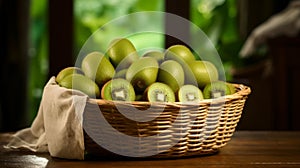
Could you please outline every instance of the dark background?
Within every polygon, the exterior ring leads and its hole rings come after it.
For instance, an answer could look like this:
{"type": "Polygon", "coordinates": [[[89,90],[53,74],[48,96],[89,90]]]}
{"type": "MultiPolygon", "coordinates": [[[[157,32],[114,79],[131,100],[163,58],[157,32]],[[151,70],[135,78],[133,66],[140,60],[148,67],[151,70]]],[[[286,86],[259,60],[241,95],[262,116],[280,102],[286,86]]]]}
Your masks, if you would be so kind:
{"type": "MultiPolygon", "coordinates": [[[[299,37],[292,38],[284,37],[279,37],[268,42],[269,52],[269,59],[251,66],[240,69],[236,69],[233,73],[233,81],[247,84],[252,88],[252,92],[246,104],[238,129],[251,130],[300,130],[300,123],[297,121],[300,117],[300,113],[297,107],[299,100],[300,91],[298,90],[300,73],[298,69],[299,61],[299,54],[300,42],[299,37]]],[[[0,116],[0,131],[14,131],[31,125],[26,113],[27,105],[27,76],[29,64],[28,63],[28,40],[29,0],[0,0],[0,55],[1,59],[0,64],[1,93],[0,116]]],[[[73,65],[72,41],[73,41],[73,0],[49,0],[48,8],[49,34],[49,76],[57,74],[59,70],[64,67],[73,65]]],[[[272,15],[281,11],[286,7],[289,2],[288,0],[239,0],[239,28],[241,39],[245,40],[254,28],[265,21],[272,15]]],[[[189,19],[189,2],[185,0],[178,1],[166,0],[166,12],[170,12],[189,19]]],[[[177,41],[176,40],[166,36],[166,48],[177,41]]],[[[169,28],[168,25],[172,23],[166,22],[166,32],[169,28]]]]}

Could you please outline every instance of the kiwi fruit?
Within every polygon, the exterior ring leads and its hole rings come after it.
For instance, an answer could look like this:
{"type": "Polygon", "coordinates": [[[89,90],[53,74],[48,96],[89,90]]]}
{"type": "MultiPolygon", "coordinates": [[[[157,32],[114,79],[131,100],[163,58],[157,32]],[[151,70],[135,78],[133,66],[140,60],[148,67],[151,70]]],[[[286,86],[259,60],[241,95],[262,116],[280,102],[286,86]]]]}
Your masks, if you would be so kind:
{"type": "Polygon", "coordinates": [[[220,81],[217,81],[210,83],[205,86],[203,90],[203,95],[205,99],[212,99],[221,97],[226,95],[230,95],[231,94],[231,90],[227,84],[225,83],[227,82],[220,81]]]}
{"type": "Polygon", "coordinates": [[[137,94],[135,100],[136,101],[142,101],[143,99],[143,94],[137,94]]]}
{"type": "Polygon", "coordinates": [[[163,83],[157,82],[156,82],[152,84],[145,90],[144,95],[144,99],[150,102],[175,102],[175,94],[171,88],[167,85],[163,83]]]}
{"type": "Polygon", "coordinates": [[[100,97],[100,90],[97,84],[92,80],[84,75],[74,73],[67,76],[61,80],[59,85],[66,88],[71,89],[73,89],[81,91],[89,96],[89,97],[96,98],[100,97]]]}
{"type": "Polygon", "coordinates": [[[230,89],[230,93],[233,94],[236,92],[236,89],[234,85],[230,83],[226,83],[227,85],[230,89]]]}
{"type": "Polygon", "coordinates": [[[181,65],[177,62],[173,60],[166,60],[168,61],[164,61],[160,66],[160,68],[158,74],[157,81],[164,83],[168,85],[172,88],[173,92],[176,93],[180,87],[184,84],[184,71],[181,65]]]}
{"type": "Polygon", "coordinates": [[[106,100],[127,101],[134,101],[135,99],[136,98],[134,89],[130,82],[127,81],[127,80],[120,78],[116,79],[113,79],[109,81],[102,87],[101,92],[101,97],[106,100]]]}
{"type": "Polygon", "coordinates": [[[198,87],[201,89],[202,89],[208,84],[212,82],[214,82],[218,80],[219,76],[217,68],[211,62],[198,60],[197,61],[193,61],[189,63],[189,65],[197,82],[198,87]]]}
{"type": "Polygon", "coordinates": [[[100,52],[92,52],[88,54],[87,54],[82,61],[81,68],[86,76],[93,80],[101,87],[103,86],[103,84],[112,79],[114,75],[115,71],[115,70],[113,66],[107,58],[100,52]]]}
{"type": "Polygon", "coordinates": [[[109,45],[106,55],[108,56],[114,67],[118,70],[124,69],[129,67],[133,62],[139,58],[138,54],[135,47],[131,42],[131,41],[125,38],[119,38],[112,40],[109,45]]]}
{"type": "Polygon", "coordinates": [[[195,61],[195,58],[190,49],[183,45],[171,45],[165,52],[165,60],[173,60],[179,63],[182,67],[184,71],[185,84],[190,84],[197,85],[197,82],[195,77],[189,65],[191,61],[192,62],[195,61]]]}
{"type": "Polygon", "coordinates": [[[159,51],[152,50],[147,52],[142,56],[145,57],[152,57],[156,59],[159,64],[161,64],[164,60],[164,53],[160,51],[159,51]]]}
{"type": "Polygon", "coordinates": [[[121,78],[125,79],[126,77],[126,75],[127,69],[123,69],[119,71],[115,73],[115,74],[113,78],[121,78]]]}
{"type": "Polygon", "coordinates": [[[69,75],[74,73],[81,74],[83,75],[84,73],[80,68],[76,67],[67,67],[63,69],[57,74],[57,75],[55,79],[58,84],[62,81],[62,79],[69,75]]]}
{"type": "Polygon", "coordinates": [[[181,86],[176,95],[178,101],[181,102],[185,103],[188,102],[199,102],[204,99],[202,91],[197,87],[193,85],[185,85],[181,86]]]}
{"type": "Polygon", "coordinates": [[[194,61],[195,59],[194,55],[193,54],[189,48],[184,45],[177,44],[179,45],[173,45],[168,48],[167,49],[165,54],[165,58],[166,60],[173,59],[177,60],[179,59],[183,60],[187,63],[191,62],[189,61],[194,61]]]}
{"type": "Polygon", "coordinates": [[[126,80],[130,81],[133,86],[136,90],[138,92],[142,92],[150,85],[155,82],[156,82],[159,66],[157,61],[155,58],[149,57],[141,57],[141,58],[132,63],[130,67],[128,69],[126,73],[126,80]]]}

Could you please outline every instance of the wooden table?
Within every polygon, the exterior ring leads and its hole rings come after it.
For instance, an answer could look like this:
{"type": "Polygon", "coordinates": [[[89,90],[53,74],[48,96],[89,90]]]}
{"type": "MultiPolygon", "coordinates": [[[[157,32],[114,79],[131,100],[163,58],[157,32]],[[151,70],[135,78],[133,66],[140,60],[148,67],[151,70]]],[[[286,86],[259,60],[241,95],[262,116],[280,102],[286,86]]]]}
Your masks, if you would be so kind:
{"type": "Polygon", "coordinates": [[[36,168],[45,167],[56,168],[60,167],[65,168],[70,168],[89,167],[87,168],[99,167],[103,168],[110,167],[153,167],[158,168],[162,167],[169,168],[180,167],[184,168],[195,167],[213,168],[212,167],[232,168],[236,167],[243,168],[253,167],[258,168],[260,167],[265,168],[274,168],[283,167],[288,168],[292,167],[296,168],[300,168],[300,132],[278,132],[256,131],[237,131],[233,136],[231,141],[223,148],[217,154],[208,156],[177,159],[151,160],[98,160],[78,161],[54,158],[53,158],[46,153],[42,154],[38,154],[30,152],[18,151],[9,151],[3,148],[3,146],[10,138],[11,134],[5,133],[0,134],[0,167],[3,168],[9,167],[36,168]]]}

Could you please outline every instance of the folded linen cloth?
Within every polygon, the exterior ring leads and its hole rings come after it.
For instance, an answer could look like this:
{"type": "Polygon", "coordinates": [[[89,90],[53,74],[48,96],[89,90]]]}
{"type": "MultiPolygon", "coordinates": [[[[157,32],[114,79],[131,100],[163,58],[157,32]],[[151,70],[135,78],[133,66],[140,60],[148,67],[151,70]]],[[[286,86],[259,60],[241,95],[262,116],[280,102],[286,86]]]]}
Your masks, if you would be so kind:
{"type": "Polygon", "coordinates": [[[82,124],[83,119],[82,117],[88,96],[79,91],[64,88],[59,86],[55,81],[55,77],[52,76],[44,88],[43,95],[37,115],[30,128],[26,128],[19,131],[14,134],[12,140],[4,148],[17,149],[25,149],[37,152],[49,152],[51,156],[56,157],[70,159],[75,159],[84,160],[84,138],[82,124]]]}

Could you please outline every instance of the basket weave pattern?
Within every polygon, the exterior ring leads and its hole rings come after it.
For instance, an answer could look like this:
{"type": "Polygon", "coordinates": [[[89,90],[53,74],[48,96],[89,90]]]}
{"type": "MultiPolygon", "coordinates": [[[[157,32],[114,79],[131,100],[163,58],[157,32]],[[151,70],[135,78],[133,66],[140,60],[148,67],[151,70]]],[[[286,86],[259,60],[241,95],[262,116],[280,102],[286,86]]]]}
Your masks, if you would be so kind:
{"type": "Polygon", "coordinates": [[[93,99],[88,101],[85,109],[83,127],[92,130],[93,135],[85,133],[85,146],[87,152],[104,156],[108,153],[93,140],[95,136],[100,139],[107,139],[116,140],[116,135],[109,130],[102,129],[100,134],[96,130],[100,130],[102,126],[99,120],[99,109],[107,122],[116,130],[123,134],[134,137],[138,137],[136,141],[124,141],[120,140],[114,143],[114,148],[121,151],[131,150],[126,148],[132,143],[136,144],[138,148],[138,152],[143,153],[148,152],[153,149],[156,154],[150,157],[166,158],[175,157],[199,155],[212,154],[218,151],[222,147],[226,145],[231,138],[240,119],[245,102],[251,91],[250,88],[241,84],[234,84],[237,90],[236,94],[225,96],[225,99],[215,100],[204,100],[197,104],[167,103],[132,102],[116,102],[98,99],[93,99]],[[139,122],[128,118],[118,111],[129,109],[134,107],[140,110],[146,110],[150,108],[152,112],[147,112],[148,118],[155,118],[151,121],[139,122]],[[156,136],[155,141],[151,140],[147,141],[138,141],[139,138],[149,137],[150,136],[156,136]]]}

